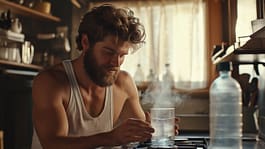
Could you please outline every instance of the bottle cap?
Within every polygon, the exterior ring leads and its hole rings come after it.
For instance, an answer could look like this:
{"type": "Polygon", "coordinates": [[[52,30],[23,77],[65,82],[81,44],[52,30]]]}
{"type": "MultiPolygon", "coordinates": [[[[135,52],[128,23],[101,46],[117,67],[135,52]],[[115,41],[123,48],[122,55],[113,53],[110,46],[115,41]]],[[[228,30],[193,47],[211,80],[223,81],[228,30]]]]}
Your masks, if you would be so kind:
{"type": "Polygon", "coordinates": [[[226,61],[227,62],[222,62],[217,64],[217,70],[220,71],[228,71],[232,70],[232,62],[226,61]]]}

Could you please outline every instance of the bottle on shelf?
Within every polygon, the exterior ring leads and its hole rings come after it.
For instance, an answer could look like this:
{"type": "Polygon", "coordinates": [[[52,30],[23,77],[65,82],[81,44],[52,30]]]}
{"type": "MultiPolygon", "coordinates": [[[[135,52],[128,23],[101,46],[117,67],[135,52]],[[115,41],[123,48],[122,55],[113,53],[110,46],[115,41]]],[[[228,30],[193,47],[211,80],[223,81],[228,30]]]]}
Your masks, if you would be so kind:
{"type": "Polygon", "coordinates": [[[152,68],[151,70],[150,68],[149,73],[147,76],[147,82],[153,82],[157,81],[157,78],[152,68]]]}
{"type": "Polygon", "coordinates": [[[171,64],[167,63],[165,65],[165,73],[164,73],[162,78],[163,84],[164,87],[173,88],[175,84],[173,75],[170,69],[170,65],[171,64]]]}
{"type": "Polygon", "coordinates": [[[135,74],[134,73],[134,78],[136,85],[141,85],[141,83],[145,80],[143,71],[142,70],[142,69],[140,64],[137,64],[137,68],[135,74]]]}
{"type": "Polygon", "coordinates": [[[241,141],[242,133],[242,97],[241,93],[242,91],[239,83],[231,76],[232,64],[231,62],[222,62],[217,65],[217,70],[219,71],[219,75],[212,83],[210,87],[210,144],[209,148],[212,149],[242,149],[242,139],[241,141]]]}

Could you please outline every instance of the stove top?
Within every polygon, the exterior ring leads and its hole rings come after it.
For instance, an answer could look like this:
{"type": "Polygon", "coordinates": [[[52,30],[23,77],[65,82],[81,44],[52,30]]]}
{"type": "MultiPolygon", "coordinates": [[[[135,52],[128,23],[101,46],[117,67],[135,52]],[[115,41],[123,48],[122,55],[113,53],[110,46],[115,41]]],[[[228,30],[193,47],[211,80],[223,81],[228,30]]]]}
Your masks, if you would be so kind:
{"type": "MultiPolygon", "coordinates": [[[[209,145],[209,141],[210,139],[208,134],[207,133],[205,134],[199,134],[201,135],[193,134],[179,135],[175,137],[174,142],[175,143],[174,146],[152,147],[151,140],[138,144],[133,147],[129,148],[132,149],[173,149],[207,149],[209,145]]],[[[243,145],[249,146],[253,145],[252,146],[259,140],[257,134],[251,134],[253,133],[247,134],[249,133],[244,133],[242,137],[243,145]]],[[[264,142],[264,146],[261,148],[264,149],[265,144],[264,142]]],[[[250,148],[254,148],[256,147],[252,147],[250,148]]],[[[247,149],[249,149],[248,147],[247,149]]],[[[258,147],[257,149],[259,149],[258,147]]]]}
{"type": "Polygon", "coordinates": [[[169,149],[207,149],[208,145],[208,138],[193,138],[195,137],[190,138],[186,138],[180,137],[181,138],[176,138],[174,139],[175,145],[173,146],[167,146],[153,147],[150,141],[145,142],[140,144],[135,148],[137,149],[164,149],[162,148],[169,149]]]}

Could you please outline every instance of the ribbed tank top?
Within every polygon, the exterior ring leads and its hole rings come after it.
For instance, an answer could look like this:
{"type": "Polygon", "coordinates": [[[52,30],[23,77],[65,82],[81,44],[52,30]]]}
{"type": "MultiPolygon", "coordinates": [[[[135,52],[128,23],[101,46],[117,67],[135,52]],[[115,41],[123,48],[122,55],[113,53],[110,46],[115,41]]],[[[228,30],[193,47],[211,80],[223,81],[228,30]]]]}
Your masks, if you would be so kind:
{"type": "Polygon", "coordinates": [[[70,98],[66,112],[67,114],[69,129],[69,136],[83,136],[92,135],[98,133],[106,132],[112,130],[113,126],[113,120],[112,91],[112,87],[106,87],[105,99],[104,102],[104,108],[98,117],[92,117],[87,111],[84,104],[79,88],[75,75],[72,65],[71,60],[64,60],[63,62],[70,84],[70,98]]]}
{"type": "MultiPolygon", "coordinates": [[[[113,115],[112,88],[111,86],[107,87],[106,88],[105,98],[104,103],[104,108],[98,117],[92,117],[87,111],[83,102],[83,101],[75,75],[72,65],[71,60],[64,60],[63,63],[65,69],[69,80],[70,82],[70,97],[66,113],[67,115],[68,122],[69,128],[68,135],[71,136],[87,136],[99,133],[106,132],[107,132],[113,129],[113,115]]],[[[37,137],[35,129],[34,130],[32,141],[32,149],[42,149],[38,137],[37,137]]]]}

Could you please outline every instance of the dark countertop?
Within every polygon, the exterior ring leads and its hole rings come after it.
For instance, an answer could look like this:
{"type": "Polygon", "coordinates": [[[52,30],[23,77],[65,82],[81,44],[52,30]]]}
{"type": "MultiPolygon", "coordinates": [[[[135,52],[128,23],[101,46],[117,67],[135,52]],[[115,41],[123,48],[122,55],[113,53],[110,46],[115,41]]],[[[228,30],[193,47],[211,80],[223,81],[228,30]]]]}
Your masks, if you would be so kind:
{"type": "Polygon", "coordinates": [[[261,140],[254,142],[246,141],[248,142],[244,141],[243,142],[243,149],[265,149],[265,145],[264,141],[259,141],[261,140]]]}
{"type": "MultiPolygon", "coordinates": [[[[208,146],[209,148],[209,133],[207,132],[180,132],[180,134],[176,136],[174,140],[175,140],[176,146],[172,147],[172,148],[183,149],[207,149],[208,146]]],[[[258,135],[253,133],[244,133],[242,139],[242,148],[240,149],[265,149],[265,140],[258,137],[258,135]]],[[[152,149],[171,148],[171,147],[166,146],[168,147],[162,146],[164,147],[155,147],[151,146],[150,142],[144,142],[146,143],[137,144],[139,143],[128,145],[127,146],[128,148],[139,149],[152,149]]],[[[120,148],[114,148],[117,149],[121,149],[122,147],[120,148]]]]}
{"type": "MultiPolygon", "coordinates": [[[[265,149],[265,140],[262,139],[258,137],[258,134],[248,133],[244,133],[242,138],[243,140],[243,149],[265,149]]],[[[180,132],[180,133],[176,138],[206,138],[204,139],[209,140],[209,134],[206,132],[194,132],[196,133],[192,132],[180,132]]]]}

